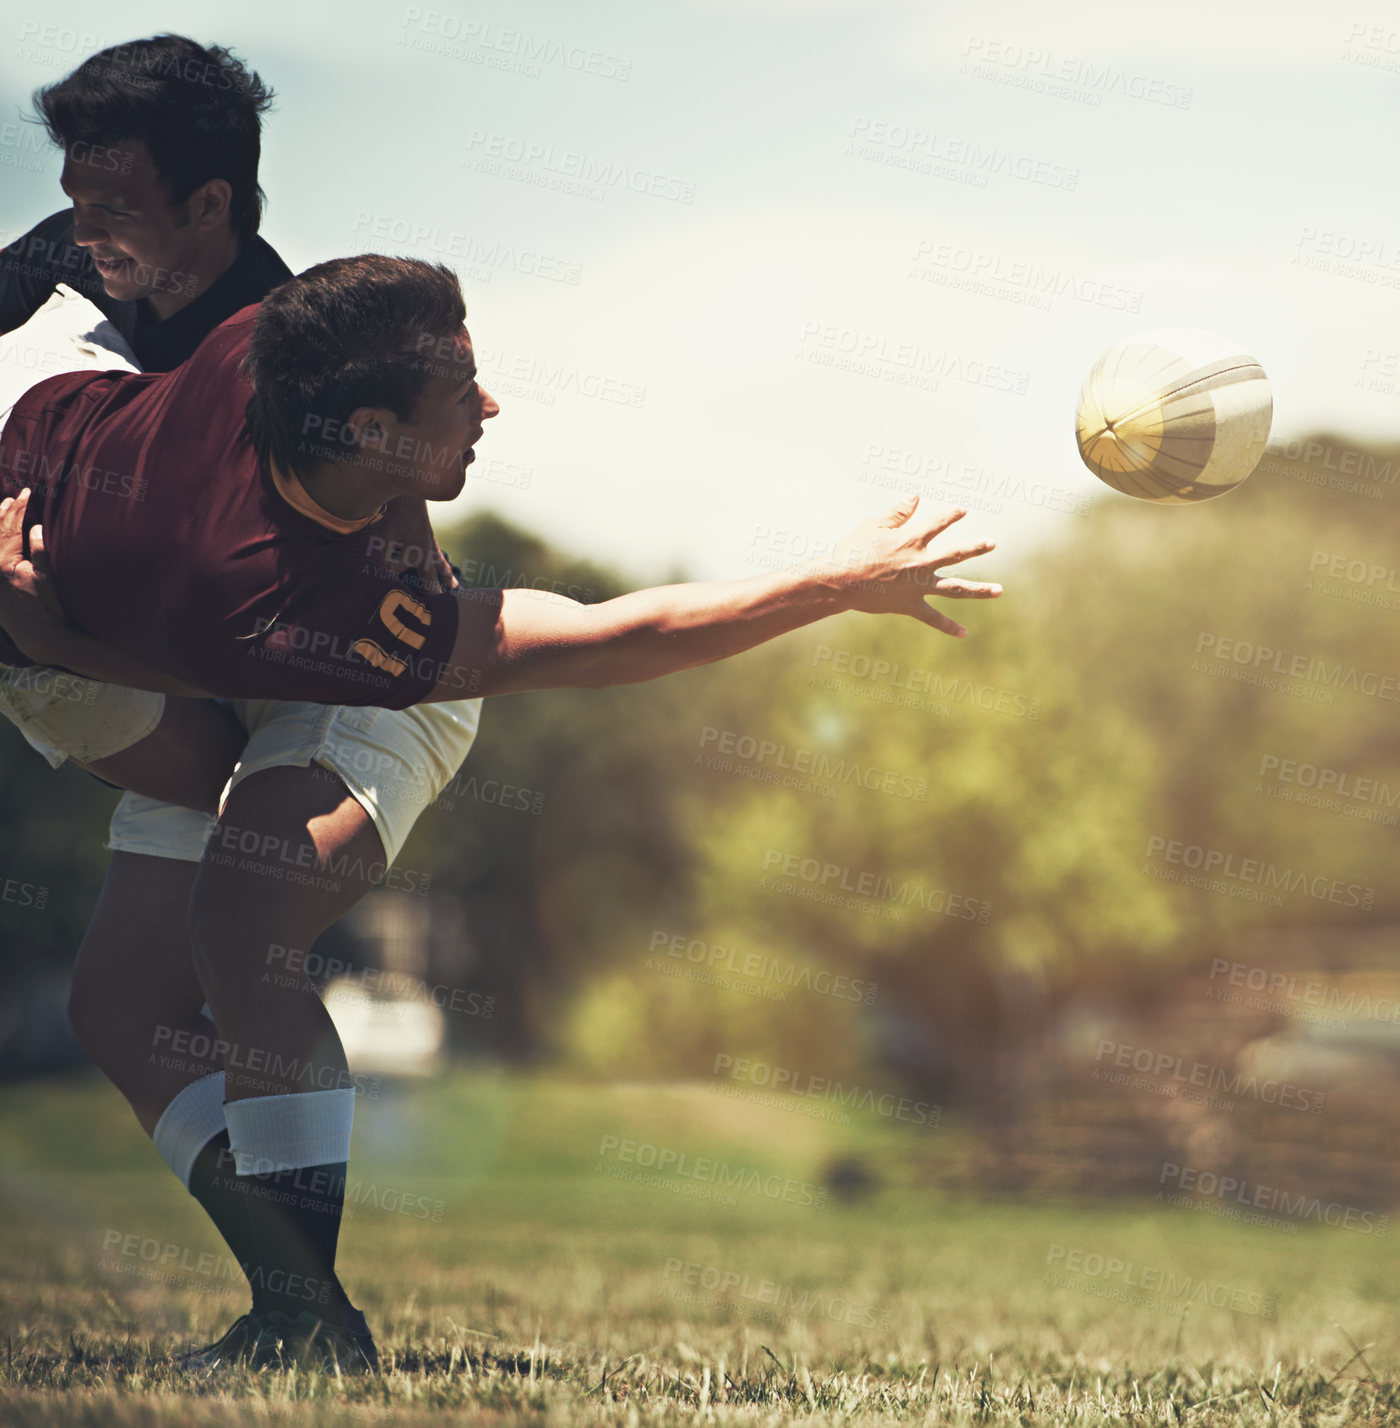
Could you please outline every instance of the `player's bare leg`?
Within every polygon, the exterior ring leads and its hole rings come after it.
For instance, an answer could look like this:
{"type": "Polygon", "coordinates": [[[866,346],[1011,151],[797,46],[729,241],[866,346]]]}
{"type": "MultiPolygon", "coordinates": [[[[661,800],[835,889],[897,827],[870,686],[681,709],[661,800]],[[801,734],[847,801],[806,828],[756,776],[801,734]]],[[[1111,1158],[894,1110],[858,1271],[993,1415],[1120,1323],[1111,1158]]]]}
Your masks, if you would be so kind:
{"type": "MultiPolygon", "coordinates": [[[[248,1193],[259,1182],[236,1174],[224,1117],[225,1072],[218,1048],[235,1040],[220,1034],[203,1010],[207,995],[195,966],[188,914],[200,865],[188,860],[116,852],[75,969],[70,1011],[76,1031],[94,1060],[122,1092],[169,1165],[205,1209],[253,1282],[253,1308],[214,1349],[191,1357],[209,1364],[257,1349],[266,1314],[288,1310],[286,1287],[294,1273],[283,1260],[305,1265],[305,1246],[287,1243],[288,1226],[258,1239],[258,1213],[248,1193]]],[[[293,846],[316,846],[342,874],[321,888],[281,887],[275,897],[257,866],[224,865],[207,869],[196,911],[204,926],[219,922],[222,936],[205,939],[214,956],[242,948],[246,980],[256,981],[267,968],[268,941],[309,948],[322,931],[356,904],[382,867],[382,846],[369,816],[334,774],[315,766],[278,768],[250,776],[230,797],[232,817],[255,821],[293,846]]],[[[275,1090],[349,1086],[343,1052],[313,987],[279,988],[273,999],[270,980],[262,989],[275,1026],[252,1029],[229,1057],[246,1093],[265,1097],[275,1090]],[[248,1069],[250,1047],[260,1048],[283,1079],[270,1085],[248,1069]],[[295,1043],[279,1047],[277,1026],[295,1043]]],[[[319,1191],[313,1229],[333,1230],[343,1198],[344,1166],[319,1191]]],[[[335,1289],[332,1233],[329,1258],[316,1276],[335,1289]]],[[[353,1367],[364,1347],[356,1342],[340,1364],[353,1367]]]]}
{"type": "Polygon", "coordinates": [[[69,1010],[71,1023],[92,1059],[121,1092],[168,1165],[204,1209],[250,1280],[254,1295],[251,1309],[230,1332],[244,1348],[256,1339],[258,1328],[250,1316],[261,1308],[259,1286],[251,1282],[258,1250],[246,1204],[227,1166],[229,1144],[223,1121],[222,1062],[215,1025],[204,1013],[204,993],[193,966],[186,914],[198,864],[190,861],[117,851],[112,854],[100,898],[83,940],[74,970],[69,1010]]]}
{"type": "Polygon", "coordinates": [[[309,948],[318,935],[353,907],[384,871],[384,850],[371,819],[334,774],[321,768],[278,767],[254,773],[233,788],[195,877],[189,917],[195,965],[222,1039],[239,1047],[238,1064],[227,1064],[226,1101],[349,1087],[346,1060],[333,1024],[312,981],[302,972],[289,972],[271,948],[309,948]],[[279,1059],[265,1066],[257,1053],[275,1049],[279,1059]]]}
{"type": "Polygon", "coordinates": [[[368,1329],[345,1295],[334,1269],[355,1093],[338,1036],[315,986],[303,973],[289,974],[273,947],[309,948],[318,935],[357,902],[384,871],[383,845],[368,815],[334,774],[319,768],[277,767],[252,774],[232,790],[196,875],[189,912],[194,962],[226,1052],[225,1111],[234,1167],[245,1186],[270,1304],[266,1317],[293,1343],[319,1322],[350,1335],[349,1348],[376,1362],[368,1329]]]}
{"type": "Polygon", "coordinates": [[[160,723],[149,735],[112,756],[79,765],[103,780],[145,796],[212,814],[217,812],[219,798],[246,741],[246,732],[230,710],[210,700],[166,696],[160,723]]]}
{"type": "Polygon", "coordinates": [[[87,1053],[127,1100],[146,1133],[152,1134],[165,1108],[192,1082],[224,1070],[215,1046],[219,1034],[203,1011],[205,997],[191,958],[187,912],[198,864],[177,859],[113,852],[98,904],[85,934],[74,969],[69,1007],[70,1021],[87,1053]]]}

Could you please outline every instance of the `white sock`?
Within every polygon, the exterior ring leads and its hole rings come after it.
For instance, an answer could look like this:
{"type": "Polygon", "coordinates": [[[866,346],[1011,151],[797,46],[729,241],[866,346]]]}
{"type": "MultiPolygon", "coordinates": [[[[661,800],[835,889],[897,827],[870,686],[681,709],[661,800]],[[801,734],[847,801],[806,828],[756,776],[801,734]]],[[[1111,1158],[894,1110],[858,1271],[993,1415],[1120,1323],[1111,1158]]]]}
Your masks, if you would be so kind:
{"type": "Polygon", "coordinates": [[[229,1102],[223,1108],[238,1176],[265,1175],[287,1170],[347,1162],[356,1096],[353,1086],[337,1089],[251,1098],[229,1102]]]}
{"type": "Polygon", "coordinates": [[[153,1139],[156,1150],[187,1190],[193,1165],[204,1146],[225,1128],[224,1096],[225,1092],[225,1073],[221,1070],[188,1084],[170,1102],[154,1128],[153,1139]]]}

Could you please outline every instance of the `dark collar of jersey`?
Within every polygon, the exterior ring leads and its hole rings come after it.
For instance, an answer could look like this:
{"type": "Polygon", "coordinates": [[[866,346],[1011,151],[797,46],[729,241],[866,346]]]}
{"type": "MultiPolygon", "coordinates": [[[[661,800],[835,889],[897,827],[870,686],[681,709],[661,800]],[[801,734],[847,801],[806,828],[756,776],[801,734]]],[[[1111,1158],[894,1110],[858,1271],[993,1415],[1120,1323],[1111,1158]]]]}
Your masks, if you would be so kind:
{"type": "Polygon", "coordinates": [[[248,305],[260,302],[270,290],[293,276],[289,268],[265,240],[258,236],[244,246],[232,265],[199,296],[165,320],[155,319],[145,301],[126,305],[135,309],[132,346],[144,370],[151,372],[169,371],[184,362],[213,329],[248,305]]]}

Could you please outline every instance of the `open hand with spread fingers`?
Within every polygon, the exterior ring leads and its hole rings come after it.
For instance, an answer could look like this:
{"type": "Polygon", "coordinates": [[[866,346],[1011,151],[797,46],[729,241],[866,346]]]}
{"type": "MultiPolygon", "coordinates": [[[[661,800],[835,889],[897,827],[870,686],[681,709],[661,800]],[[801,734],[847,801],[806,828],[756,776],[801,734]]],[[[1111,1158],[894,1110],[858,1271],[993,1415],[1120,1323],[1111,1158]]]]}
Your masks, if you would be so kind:
{"type": "Polygon", "coordinates": [[[843,600],[849,609],[873,613],[905,613],[947,634],[963,638],[968,630],[926,602],[929,595],[945,599],[993,599],[1003,594],[1001,584],[972,581],[942,574],[942,569],[990,552],[996,547],[993,541],[951,536],[941,539],[967,512],[956,508],[921,513],[917,494],[903,498],[883,514],[861,524],[838,544],[832,558],[843,600]]]}

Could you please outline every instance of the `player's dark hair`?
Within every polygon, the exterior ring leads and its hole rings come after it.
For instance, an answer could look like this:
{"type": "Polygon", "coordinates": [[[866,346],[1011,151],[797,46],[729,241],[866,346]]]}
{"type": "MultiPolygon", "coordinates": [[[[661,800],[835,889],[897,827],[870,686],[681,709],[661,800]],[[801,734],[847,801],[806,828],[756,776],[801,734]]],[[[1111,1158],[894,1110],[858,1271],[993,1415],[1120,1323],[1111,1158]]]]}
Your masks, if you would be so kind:
{"type": "Polygon", "coordinates": [[[232,186],[231,226],[241,238],[249,238],[259,230],[264,195],[258,183],[261,117],[273,104],[273,91],[226,48],[203,46],[185,36],[166,34],[113,46],[93,55],[62,79],[35,92],[34,103],[51,139],[67,151],[77,144],[109,146],[137,139],[146,145],[173,204],[184,204],[199,186],[218,177],[232,186]]]}
{"type": "Polygon", "coordinates": [[[254,389],[245,413],[259,455],[303,476],[313,470],[328,450],[323,433],[338,431],[358,407],[385,407],[410,422],[427,379],[444,368],[439,342],[454,338],[465,322],[466,307],[457,277],[446,265],[371,254],[322,262],[270,292],[260,305],[243,371],[254,389]]]}

